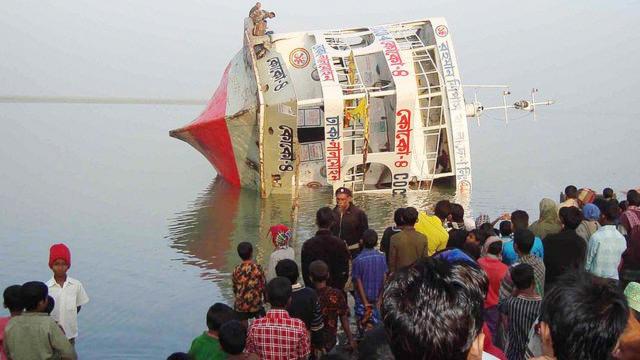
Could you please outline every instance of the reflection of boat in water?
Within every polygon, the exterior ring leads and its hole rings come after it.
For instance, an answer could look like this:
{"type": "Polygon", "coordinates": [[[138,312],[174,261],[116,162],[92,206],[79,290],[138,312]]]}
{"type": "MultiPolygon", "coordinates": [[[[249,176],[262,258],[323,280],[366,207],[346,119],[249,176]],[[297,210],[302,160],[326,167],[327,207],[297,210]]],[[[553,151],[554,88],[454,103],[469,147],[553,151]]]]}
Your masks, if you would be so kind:
{"type": "Polygon", "coordinates": [[[218,282],[231,272],[237,261],[236,245],[244,240],[254,244],[254,256],[259,263],[266,264],[272,246],[266,235],[269,226],[278,223],[291,224],[291,198],[287,196],[274,196],[268,199],[261,199],[254,191],[241,189],[230,184],[221,178],[216,178],[208,188],[194,200],[187,210],[179,212],[170,220],[169,231],[170,246],[185,256],[182,262],[202,268],[202,277],[218,282]]]}
{"type": "Polygon", "coordinates": [[[471,170],[465,106],[459,72],[449,30],[443,17],[361,28],[254,36],[254,27],[250,19],[245,20],[245,46],[231,61],[225,71],[220,85],[205,111],[193,123],[171,132],[171,136],[185,140],[206,156],[221,176],[233,185],[258,189],[263,197],[278,193],[291,194],[300,186],[348,186],[357,191],[388,191],[396,194],[430,187],[434,180],[445,180],[462,187],[471,187],[471,170]]]}

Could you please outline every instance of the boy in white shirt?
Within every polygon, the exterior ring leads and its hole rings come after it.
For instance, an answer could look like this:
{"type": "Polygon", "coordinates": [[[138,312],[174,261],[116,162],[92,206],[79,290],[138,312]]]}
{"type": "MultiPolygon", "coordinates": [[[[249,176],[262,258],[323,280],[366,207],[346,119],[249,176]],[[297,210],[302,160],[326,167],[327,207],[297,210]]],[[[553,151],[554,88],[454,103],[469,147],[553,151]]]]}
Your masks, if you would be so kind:
{"type": "Polygon", "coordinates": [[[51,315],[56,322],[61,326],[70,342],[75,345],[75,340],[78,335],[78,328],[77,315],[80,311],[82,305],[88,303],[89,299],[85,291],[81,282],[66,275],[71,265],[71,256],[68,247],[62,243],[52,245],[50,249],[49,266],[53,272],[53,276],[47,283],[49,290],[49,295],[55,299],[55,305],[51,315]]]}

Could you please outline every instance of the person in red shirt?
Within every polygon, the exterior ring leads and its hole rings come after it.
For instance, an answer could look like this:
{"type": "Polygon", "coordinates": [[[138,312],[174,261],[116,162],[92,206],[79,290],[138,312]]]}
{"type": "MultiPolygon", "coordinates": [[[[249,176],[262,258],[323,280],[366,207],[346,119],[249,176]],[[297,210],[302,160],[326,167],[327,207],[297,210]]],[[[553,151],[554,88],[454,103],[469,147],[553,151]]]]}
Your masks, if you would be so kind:
{"type": "Polygon", "coordinates": [[[257,354],[260,359],[289,360],[306,359],[310,353],[310,339],[306,326],[302,320],[290,317],[285,309],[291,300],[292,286],[289,279],[282,277],[276,277],[267,284],[267,297],[271,307],[265,317],[254,320],[248,331],[246,346],[244,352],[257,354]]]}
{"type": "Polygon", "coordinates": [[[489,281],[489,289],[484,304],[484,319],[494,339],[496,336],[496,332],[499,316],[499,312],[497,308],[499,297],[499,291],[501,283],[508,270],[508,266],[501,262],[502,242],[497,236],[492,236],[487,239],[483,248],[483,255],[478,261],[479,265],[487,274],[489,281]]]}

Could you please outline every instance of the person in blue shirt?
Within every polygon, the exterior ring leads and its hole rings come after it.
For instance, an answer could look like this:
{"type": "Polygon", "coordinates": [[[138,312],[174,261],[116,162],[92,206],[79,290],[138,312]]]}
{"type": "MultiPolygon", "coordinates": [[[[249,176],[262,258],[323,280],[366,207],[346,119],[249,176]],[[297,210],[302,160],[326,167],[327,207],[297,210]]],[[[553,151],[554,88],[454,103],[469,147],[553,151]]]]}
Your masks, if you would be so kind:
{"type": "MultiPolygon", "coordinates": [[[[510,232],[515,232],[519,230],[527,230],[529,223],[529,217],[526,211],[520,210],[516,210],[511,215],[511,227],[508,228],[504,225],[504,234],[502,223],[500,227],[501,236],[503,240],[507,237],[511,238],[511,239],[503,243],[502,261],[507,265],[511,265],[518,261],[519,257],[514,248],[514,243],[512,238],[512,234],[507,234],[510,232]]],[[[544,259],[544,249],[542,241],[539,237],[535,236],[533,247],[530,252],[533,255],[541,259],[544,259]]]]}

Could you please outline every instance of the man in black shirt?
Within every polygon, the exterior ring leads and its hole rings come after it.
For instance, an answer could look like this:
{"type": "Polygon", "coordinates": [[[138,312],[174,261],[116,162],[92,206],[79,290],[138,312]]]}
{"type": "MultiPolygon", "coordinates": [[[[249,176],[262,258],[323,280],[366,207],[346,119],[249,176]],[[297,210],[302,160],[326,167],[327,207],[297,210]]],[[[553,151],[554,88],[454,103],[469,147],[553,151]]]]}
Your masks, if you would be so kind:
{"type": "Polygon", "coordinates": [[[360,247],[359,242],[364,231],[368,229],[368,219],[365,212],[353,204],[352,191],[344,187],[339,187],[335,193],[337,206],[335,206],[333,210],[335,221],[331,228],[333,235],[338,237],[345,241],[347,245],[352,258],[355,258],[360,251],[360,247]]]}
{"type": "Polygon", "coordinates": [[[544,264],[546,269],[545,282],[545,293],[547,293],[558,277],[566,273],[584,269],[586,257],[586,242],[577,234],[575,230],[582,221],[582,216],[581,212],[577,207],[562,207],[559,212],[559,216],[564,228],[559,233],[546,236],[543,240],[544,252],[544,264]]]}
{"type": "Polygon", "coordinates": [[[350,256],[344,241],[332,235],[330,229],[335,220],[331,208],[327,207],[323,207],[316,212],[316,223],[319,228],[314,237],[304,242],[301,252],[301,266],[303,278],[305,286],[313,288],[313,283],[310,279],[309,274],[309,265],[316,260],[322,260],[329,266],[330,276],[327,282],[327,286],[343,290],[348,278],[350,256]]]}

